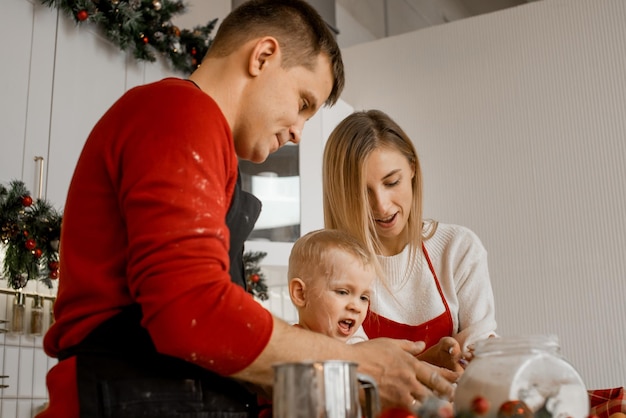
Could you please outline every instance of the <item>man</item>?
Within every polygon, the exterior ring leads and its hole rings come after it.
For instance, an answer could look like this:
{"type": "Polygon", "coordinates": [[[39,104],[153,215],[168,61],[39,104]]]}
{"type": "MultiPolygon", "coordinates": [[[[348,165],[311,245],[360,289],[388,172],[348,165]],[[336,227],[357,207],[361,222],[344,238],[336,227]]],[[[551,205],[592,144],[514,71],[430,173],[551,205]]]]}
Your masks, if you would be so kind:
{"type": "Polygon", "coordinates": [[[260,211],[260,202],[239,188],[237,157],[260,163],[288,141],[299,143],[303,125],[323,104],[332,105],[340,95],[345,80],[339,48],[320,16],[305,2],[298,0],[245,2],[223,21],[201,66],[187,80],[169,79],[130,90],[107,111],[91,132],[80,157],[69,189],[62,227],[60,283],[55,308],[56,321],[44,339],[45,352],[61,361],[48,373],[49,407],[37,417],[218,417],[247,417],[256,415],[255,395],[247,389],[270,388],[273,380],[272,364],[288,361],[343,359],[359,362],[361,370],[379,381],[383,405],[416,403],[431,392],[420,380],[439,393],[450,393],[451,387],[433,368],[413,358],[424,346],[406,341],[380,340],[349,346],[322,335],[289,326],[256,303],[246,291],[241,259],[244,242],[260,211]]]}

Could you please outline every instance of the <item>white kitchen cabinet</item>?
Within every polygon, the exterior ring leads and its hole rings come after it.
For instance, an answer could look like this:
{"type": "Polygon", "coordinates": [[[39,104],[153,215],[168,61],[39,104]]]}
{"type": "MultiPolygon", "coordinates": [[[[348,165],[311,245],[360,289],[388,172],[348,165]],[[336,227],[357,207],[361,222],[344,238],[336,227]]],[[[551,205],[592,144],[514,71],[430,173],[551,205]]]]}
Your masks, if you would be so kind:
{"type": "Polygon", "coordinates": [[[30,45],[32,41],[32,25],[24,25],[25,20],[32,22],[32,6],[22,0],[7,0],[2,6],[11,15],[17,15],[18,19],[9,19],[0,26],[0,39],[12,40],[3,44],[3,75],[0,79],[0,98],[0,114],[2,118],[0,125],[0,138],[2,142],[2,151],[0,155],[0,180],[6,182],[15,177],[21,178],[23,157],[23,143],[24,139],[28,86],[28,77],[30,61],[30,45]]]}
{"type": "Polygon", "coordinates": [[[3,75],[0,80],[0,112],[2,119],[0,126],[0,140],[2,144],[2,151],[0,155],[0,181],[5,184],[12,180],[22,180],[36,198],[45,180],[45,164],[40,166],[40,161],[35,161],[35,157],[43,157],[44,164],[48,154],[48,134],[54,66],[54,45],[57,17],[57,11],[28,0],[6,0],[3,5],[5,19],[0,27],[0,37],[5,40],[3,48],[3,75]],[[44,166],[44,172],[39,171],[44,166]]]}

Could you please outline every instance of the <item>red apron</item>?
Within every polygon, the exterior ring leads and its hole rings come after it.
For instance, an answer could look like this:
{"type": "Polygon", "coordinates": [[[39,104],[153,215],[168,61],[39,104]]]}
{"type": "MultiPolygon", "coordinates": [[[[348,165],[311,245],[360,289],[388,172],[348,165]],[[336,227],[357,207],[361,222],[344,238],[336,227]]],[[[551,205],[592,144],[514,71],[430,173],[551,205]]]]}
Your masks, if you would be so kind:
{"type": "Polygon", "coordinates": [[[432,274],[440,296],[444,304],[445,310],[442,314],[422,324],[414,326],[396,322],[379,315],[373,311],[369,311],[363,325],[364,330],[369,338],[386,337],[398,339],[405,339],[413,341],[424,341],[426,344],[426,349],[438,343],[441,338],[445,336],[452,336],[453,328],[453,323],[451,313],[425,246],[422,244],[423,253],[427,261],[432,274]]]}

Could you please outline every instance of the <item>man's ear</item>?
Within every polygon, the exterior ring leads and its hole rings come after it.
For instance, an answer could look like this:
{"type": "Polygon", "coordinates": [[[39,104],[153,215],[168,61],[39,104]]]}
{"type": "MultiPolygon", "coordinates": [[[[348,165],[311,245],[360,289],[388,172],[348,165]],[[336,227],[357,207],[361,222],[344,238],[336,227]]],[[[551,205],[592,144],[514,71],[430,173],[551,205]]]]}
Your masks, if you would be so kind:
{"type": "Polygon", "coordinates": [[[249,57],[248,70],[251,76],[257,76],[271,61],[277,61],[280,65],[280,46],[276,38],[267,35],[266,37],[260,38],[254,45],[249,57]]]}
{"type": "Polygon", "coordinates": [[[289,287],[289,293],[293,304],[297,307],[304,307],[306,303],[306,295],[305,297],[306,287],[304,281],[299,278],[292,278],[289,282],[288,289],[289,287]]]}

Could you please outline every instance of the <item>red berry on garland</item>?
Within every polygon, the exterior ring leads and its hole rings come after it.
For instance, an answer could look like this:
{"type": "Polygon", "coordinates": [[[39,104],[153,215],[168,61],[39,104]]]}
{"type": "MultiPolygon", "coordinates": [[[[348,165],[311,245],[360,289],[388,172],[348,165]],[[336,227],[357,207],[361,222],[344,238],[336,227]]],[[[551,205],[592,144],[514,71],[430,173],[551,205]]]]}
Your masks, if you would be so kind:
{"type": "Polygon", "coordinates": [[[77,12],[76,16],[79,21],[84,21],[89,18],[89,13],[85,10],[84,9],[77,12]]]}
{"type": "Polygon", "coordinates": [[[41,257],[43,252],[42,251],[40,248],[38,248],[33,251],[33,254],[35,258],[39,258],[41,257]]]}
{"type": "Polygon", "coordinates": [[[508,401],[501,405],[497,415],[498,418],[531,418],[535,415],[533,413],[523,401],[515,400],[511,400],[513,401],[508,401]]]}
{"type": "Polygon", "coordinates": [[[21,202],[24,207],[28,207],[32,205],[33,201],[32,197],[25,195],[24,197],[23,195],[21,202]]]}
{"type": "Polygon", "coordinates": [[[55,280],[53,279],[58,279],[59,275],[59,274],[58,270],[51,270],[49,273],[49,278],[55,280]]]}
{"type": "Polygon", "coordinates": [[[145,35],[142,39],[142,40],[144,44],[148,44],[149,42],[149,38],[146,36],[145,35]]]}
{"type": "Polygon", "coordinates": [[[27,239],[25,243],[25,247],[29,250],[31,250],[35,249],[36,245],[36,243],[34,239],[30,238],[28,239],[27,239]]]}
{"type": "Polygon", "coordinates": [[[197,53],[197,51],[195,47],[192,47],[191,51],[191,55],[195,56],[197,53]]]}
{"type": "Polygon", "coordinates": [[[482,415],[486,414],[489,410],[490,409],[490,405],[489,401],[485,398],[481,396],[478,396],[473,399],[472,403],[471,408],[474,413],[478,415],[482,415]]]}
{"type": "Polygon", "coordinates": [[[22,232],[24,237],[28,237],[29,236],[29,232],[27,230],[23,230],[23,232],[22,232]]]}
{"type": "Polygon", "coordinates": [[[251,282],[256,283],[258,283],[260,279],[260,277],[257,273],[250,275],[250,278],[251,282]]]}

